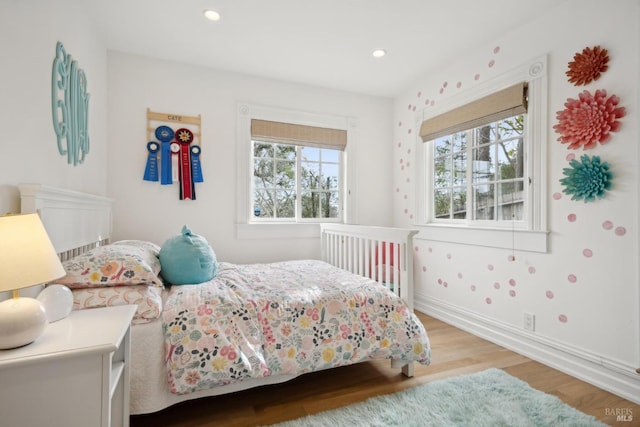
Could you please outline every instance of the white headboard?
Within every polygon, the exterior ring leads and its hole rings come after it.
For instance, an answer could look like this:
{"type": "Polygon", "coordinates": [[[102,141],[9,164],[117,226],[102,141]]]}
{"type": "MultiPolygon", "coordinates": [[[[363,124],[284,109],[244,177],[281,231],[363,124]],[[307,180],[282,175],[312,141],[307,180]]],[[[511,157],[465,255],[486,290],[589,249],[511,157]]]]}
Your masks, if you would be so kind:
{"type": "MultiPolygon", "coordinates": [[[[18,184],[21,200],[21,213],[38,213],[56,250],[63,261],[72,258],[97,246],[108,243],[111,235],[112,227],[112,208],[113,200],[105,197],[79,192],[36,184],[18,184]]],[[[37,285],[20,291],[20,295],[34,297],[42,290],[43,285],[37,285]]],[[[0,301],[11,297],[10,292],[1,292],[0,301]]]]}
{"type": "Polygon", "coordinates": [[[109,240],[112,229],[112,208],[113,200],[106,197],[36,184],[18,184],[21,197],[21,213],[39,213],[41,219],[56,250],[63,260],[71,257],[89,247],[94,247],[109,240]]]}

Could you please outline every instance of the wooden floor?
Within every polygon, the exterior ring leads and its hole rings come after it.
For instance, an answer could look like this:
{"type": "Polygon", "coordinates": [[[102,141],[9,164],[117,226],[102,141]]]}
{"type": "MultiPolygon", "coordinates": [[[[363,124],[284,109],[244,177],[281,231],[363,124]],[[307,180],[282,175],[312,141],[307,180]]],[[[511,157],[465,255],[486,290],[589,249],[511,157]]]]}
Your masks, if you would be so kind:
{"type": "Polygon", "coordinates": [[[287,383],[179,404],[154,414],[131,416],[131,427],[175,427],[246,426],[267,425],[350,404],[378,395],[391,393],[410,387],[449,377],[476,372],[492,367],[499,368],[527,382],[534,388],[557,396],[568,404],[612,426],[640,426],[640,406],[513,352],[467,333],[428,316],[418,313],[428,332],[432,347],[432,363],[428,366],[415,365],[415,376],[410,379],[402,376],[399,370],[390,368],[388,361],[371,362],[304,375],[287,383]],[[615,410],[632,411],[633,422],[616,422],[615,410]]]}

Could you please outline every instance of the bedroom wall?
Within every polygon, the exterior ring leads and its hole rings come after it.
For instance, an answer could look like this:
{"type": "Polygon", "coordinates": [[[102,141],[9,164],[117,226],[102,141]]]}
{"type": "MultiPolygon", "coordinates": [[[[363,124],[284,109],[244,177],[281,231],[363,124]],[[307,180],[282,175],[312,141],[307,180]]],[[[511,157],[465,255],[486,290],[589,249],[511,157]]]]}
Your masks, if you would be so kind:
{"type": "Polygon", "coordinates": [[[547,145],[548,212],[549,248],[547,253],[515,252],[516,261],[509,261],[511,251],[480,246],[464,246],[431,240],[429,229],[422,226],[416,244],[417,308],[520,351],[637,401],[640,395],[640,377],[634,370],[640,367],[639,248],[639,112],[640,4],[634,0],[611,2],[572,0],[563,3],[528,25],[509,31],[489,45],[470,47],[469,51],[460,53],[456,61],[424,73],[424,77],[395,99],[394,128],[394,223],[399,226],[416,226],[420,220],[414,216],[420,196],[415,193],[414,181],[416,170],[424,166],[413,163],[421,116],[440,103],[540,55],[548,54],[548,129],[544,139],[537,142],[547,145]],[[619,96],[626,111],[620,131],[614,133],[611,141],[588,152],[569,150],[559,142],[552,127],[567,98],[575,98],[585,89],[593,92],[598,88],[619,96]],[[604,199],[589,203],[573,201],[562,190],[559,180],[568,164],[567,155],[597,155],[609,162],[615,175],[614,186],[604,199]],[[609,50],[609,69],[597,82],[578,87],[568,83],[565,71],[574,54],[597,44],[609,50]],[[523,331],[524,312],[535,314],[535,332],[523,331]]]}
{"type": "Polygon", "coordinates": [[[255,262],[319,257],[319,238],[237,238],[236,233],[238,187],[236,181],[236,145],[245,141],[236,141],[236,111],[241,103],[312,113],[352,117],[356,120],[357,146],[351,160],[356,162],[356,181],[353,186],[358,222],[366,224],[390,225],[392,218],[391,198],[392,178],[388,165],[391,149],[387,142],[391,137],[392,100],[265,79],[116,52],[108,52],[109,119],[109,147],[108,194],[115,199],[114,224],[114,238],[138,238],[161,243],[179,232],[183,224],[207,238],[220,260],[235,262],[255,262]],[[166,186],[142,180],[147,153],[146,118],[147,107],[152,111],[202,117],[202,162],[204,182],[196,185],[196,200],[179,200],[178,184],[166,186]]]}
{"type": "Polygon", "coordinates": [[[34,182],[102,195],[106,194],[106,93],[106,49],[104,42],[84,8],[84,1],[3,0],[0,4],[0,48],[4,54],[0,75],[0,123],[3,133],[0,144],[0,214],[20,211],[19,196],[16,184],[23,182],[34,182]],[[86,73],[90,96],[89,115],[90,150],[84,162],[78,166],[68,165],[66,157],[59,154],[52,122],[51,99],[51,80],[52,66],[58,40],[62,42],[67,51],[86,73]]]}

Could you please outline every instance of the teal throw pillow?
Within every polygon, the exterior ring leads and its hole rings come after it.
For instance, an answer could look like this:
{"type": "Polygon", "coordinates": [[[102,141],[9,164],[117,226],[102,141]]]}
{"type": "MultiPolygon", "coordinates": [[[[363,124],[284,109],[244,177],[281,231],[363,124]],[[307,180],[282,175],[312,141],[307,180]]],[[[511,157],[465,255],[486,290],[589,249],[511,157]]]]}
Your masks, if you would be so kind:
{"type": "Polygon", "coordinates": [[[205,238],[192,232],[186,225],[182,227],[182,234],[170,238],[163,244],[159,253],[159,258],[161,266],[161,274],[165,280],[174,285],[192,284],[196,284],[208,281],[214,278],[217,272],[217,261],[215,253],[205,238]]]}

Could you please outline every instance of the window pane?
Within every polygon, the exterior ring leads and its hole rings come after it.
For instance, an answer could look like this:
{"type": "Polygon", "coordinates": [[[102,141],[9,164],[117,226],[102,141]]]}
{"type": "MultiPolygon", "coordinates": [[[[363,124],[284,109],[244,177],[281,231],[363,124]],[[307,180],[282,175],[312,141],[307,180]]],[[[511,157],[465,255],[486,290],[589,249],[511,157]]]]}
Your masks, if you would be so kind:
{"type": "Polygon", "coordinates": [[[472,174],[473,178],[473,183],[492,181],[494,179],[495,171],[495,163],[493,146],[489,145],[473,149],[473,170],[472,174]]]}
{"type": "Polygon", "coordinates": [[[278,198],[277,200],[276,217],[279,218],[295,218],[295,192],[286,191],[282,190],[277,190],[276,194],[278,198]]]}
{"type": "Polygon", "coordinates": [[[302,218],[339,218],[339,203],[338,192],[333,191],[329,192],[322,191],[320,192],[313,191],[309,192],[303,192],[302,197],[302,218]]]}
{"type": "Polygon", "coordinates": [[[307,160],[308,161],[319,161],[320,159],[320,148],[308,147],[304,146],[306,147],[302,147],[302,157],[303,161],[307,160]]]}
{"type": "Polygon", "coordinates": [[[462,151],[454,154],[453,157],[453,185],[464,185],[466,182],[467,164],[466,157],[467,159],[466,151],[462,151]]]}
{"type": "Polygon", "coordinates": [[[501,143],[500,142],[498,149],[498,161],[500,174],[499,179],[505,179],[522,178],[524,173],[523,156],[523,142],[521,138],[501,143]]]}
{"type": "Polygon", "coordinates": [[[254,195],[253,212],[255,217],[259,217],[263,218],[265,217],[270,218],[274,218],[274,210],[275,192],[262,189],[257,189],[254,191],[254,195]]]}
{"type": "Polygon", "coordinates": [[[321,203],[321,209],[320,214],[322,218],[336,218],[339,216],[338,193],[334,191],[330,192],[325,192],[321,193],[320,197],[321,203]]]}
{"type": "Polygon", "coordinates": [[[451,153],[451,136],[448,136],[436,139],[434,143],[434,156],[441,156],[446,155],[451,153]]]}
{"type": "Polygon", "coordinates": [[[453,144],[453,151],[455,152],[463,150],[466,150],[466,137],[467,133],[465,132],[462,132],[452,135],[453,144]]]}
{"type": "Polygon", "coordinates": [[[322,157],[322,161],[325,162],[339,163],[340,159],[340,153],[342,153],[338,150],[326,149],[322,149],[321,151],[322,157]]]}
{"type": "Polygon", "coordinates": [[[475,186],[473,188],[474,219],[479,220],[494,220],[494,184],[487,184],[475,186]]]}
{"type": "Polygon", "coordinates": [[[276,157],[280,159],[295,160],[296,156],[296,147],[291,145],[276,145],[275,147],[275,151],[276,157]]]}
{"type": "Polygon", "coordinates": [[[497,123],[498,135],[500,139],[507,139],[523,135],[524,131],[524,115],[520,115],[516,116],[502,120],[497,123]]]}
{"type": "Polygon", "coordinates": [[[518,221],[523,220],[524,188],[524,184],[523,181],[515,181],[511,182],[503,183],[499,185],[500,191],[499,205],[500,207],[498,215],[500,220],[514,220],[518,221]]]}
{"type": "Polygon", "coordinates": [[[453,189],[453,218],[460,219],[466,219],[466,187],[457,187],[453,189]]]}
{"type": "Polygon", "coordinates": [[[276,171],[275,184],[277,188],[288,189],[295,189],[295,162],[287,161],[276,161],[276,171]]]}
{"type": "Polygon", "coordinates": [[[339,177],[339,165],[335,164],[328,164],[322,163],[322,189],[326,190],[333,189],[333,190],[338,189],[339,177]]]}
{"type": "Polygon", "coordinates": [[[435,218],[443,218],[448,219],[450,218],[451,204],[451,191],[448,189],[437,189],[434,193],[434,214],[435,218]]]}
{"type": "Polygon", "coordinates": [[[450,157],[440,157],[435,159],[434,166],[434,183],[435,187],[447,187],[451,185],[451,170],[450,157]]]}
{"type": "Polygon", "coordinates": [[[273,157],[274,153],[273,146],[273,144],[254,141],[254,157],[273,157]]]}
{"type": "Polygon", "coordinates": [[[492,130],[493,124],[489,124],[475,129],[476,136],[475,145],[480,145],[488,143],[495,139],[494,131],[493,133],[492,130]]]}
{"type": "Polygon", "coordinates": [[[264,159],[255,159],[254,162],[254,185],[257,187],[274,187],[273,171],[273,167],[274,163],[272,160],[264,159]]]}
{"type": "Polygon", "coordinates": [[[302,218],[318,218],[320,209],[320,193],[316,192],[304,191],[301,196],[302,212],[302,218]]]}
{"type": "Polygon", "coordinates": [[[320,173],[320,164],[318,163],[302,162],[301,165],[302,169],[301,176],[301,184],[300,182],[301,189],[319,189],[320,173]]]}

